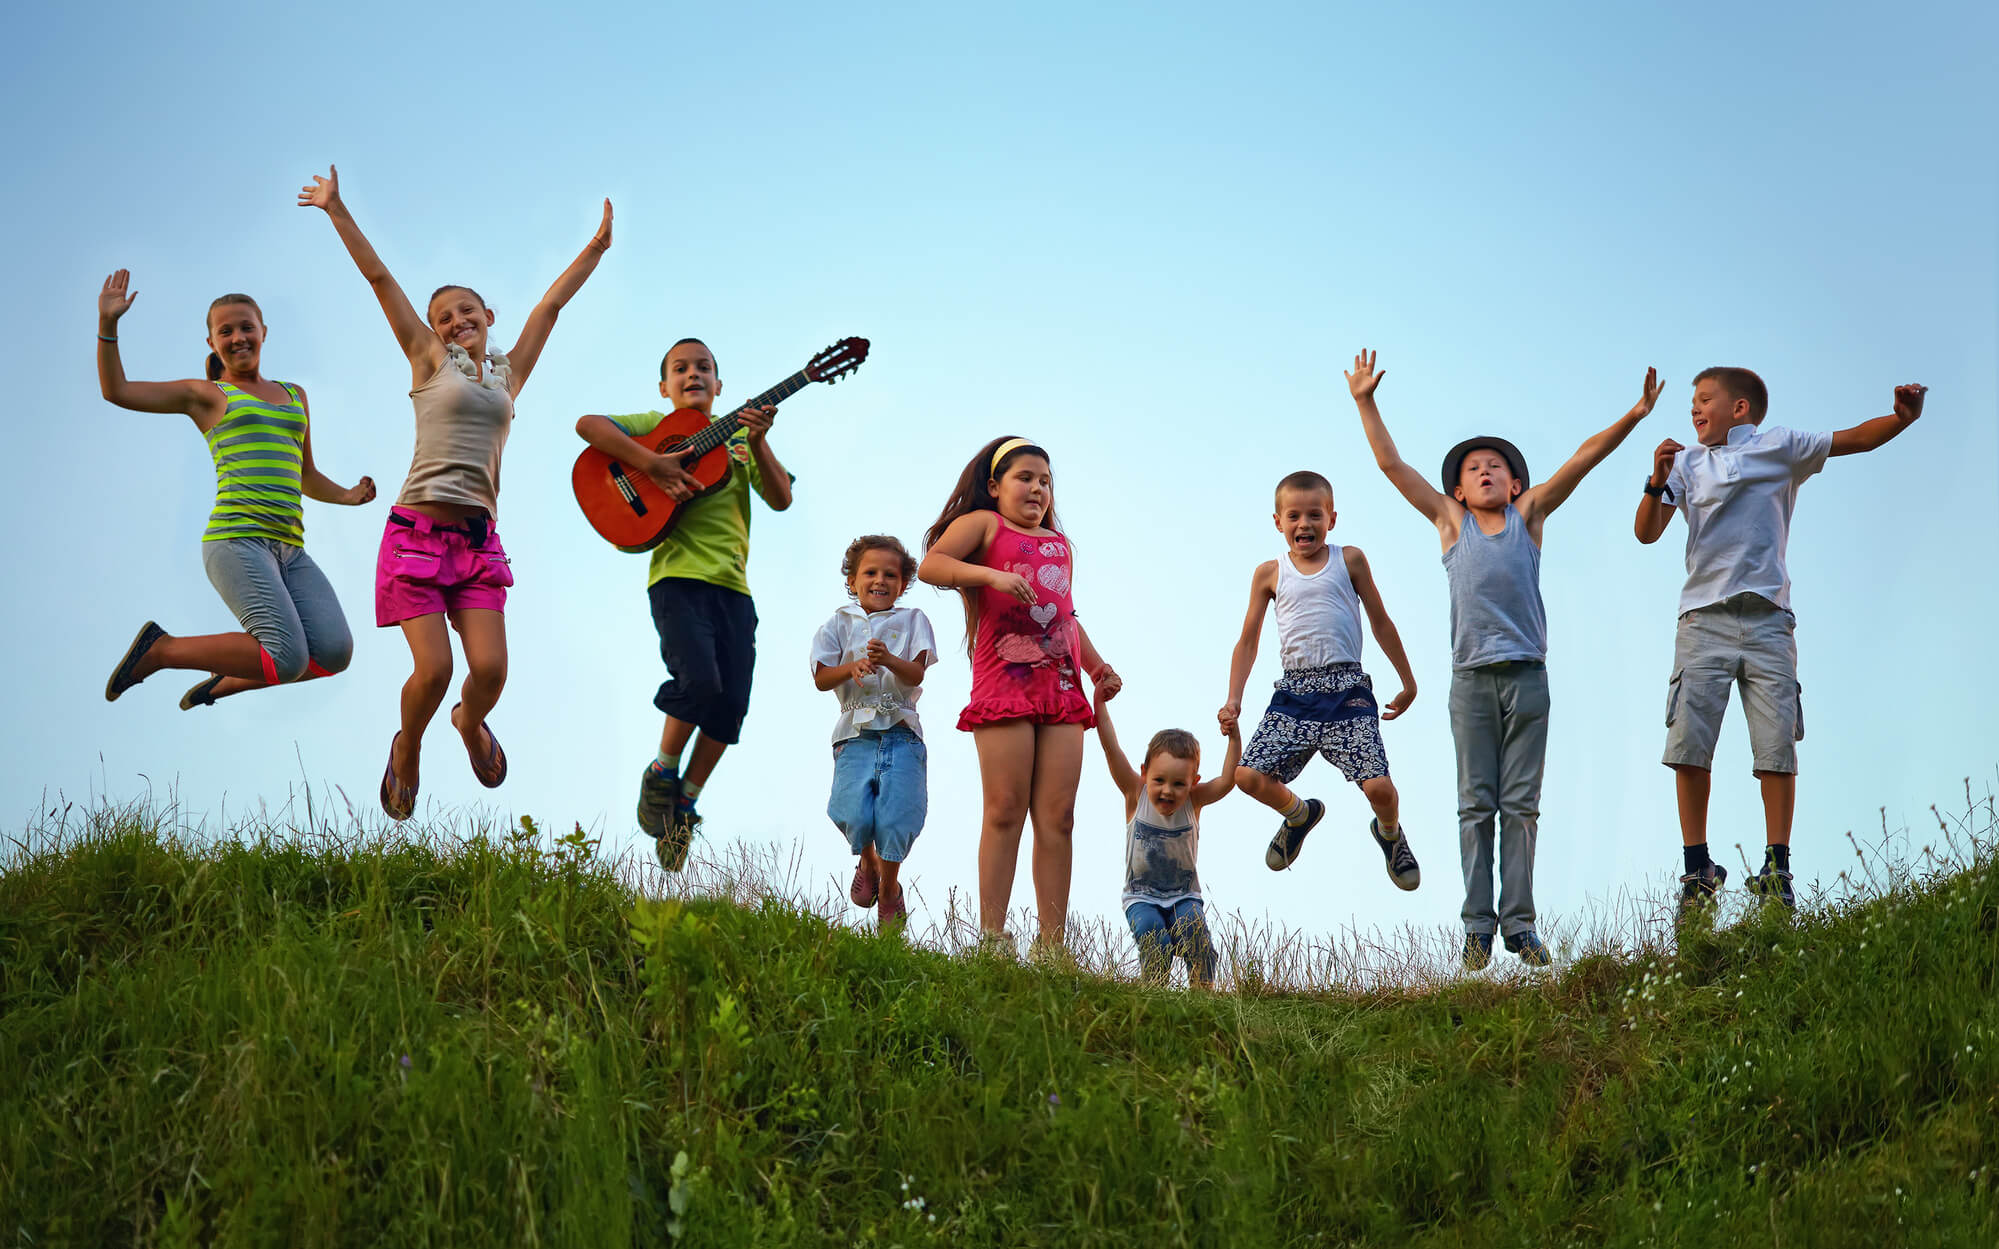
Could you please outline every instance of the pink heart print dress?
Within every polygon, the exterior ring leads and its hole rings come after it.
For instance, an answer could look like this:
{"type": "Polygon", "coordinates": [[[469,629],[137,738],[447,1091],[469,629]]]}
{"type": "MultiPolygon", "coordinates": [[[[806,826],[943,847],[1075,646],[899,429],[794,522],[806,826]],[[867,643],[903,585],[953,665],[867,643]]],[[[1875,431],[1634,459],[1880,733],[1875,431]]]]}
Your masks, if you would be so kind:
{"type": "Polygon", "coordinates": [[[1070,546],[1060,533],[1037,535],[1024,532],[1002,520],[984,556],[985,566],[1023,576],[1034,586],[1037,601],[1031,606],[988,586],[978,589],[978,622],[972,657],[973,678],[970,702],[959,718],[958,729],[970,730],[983,725],[1021,719],[1037,724],[1094,724],[1092,705],[1083,687],[1079,630],[1072,607],[1070,546]]]}

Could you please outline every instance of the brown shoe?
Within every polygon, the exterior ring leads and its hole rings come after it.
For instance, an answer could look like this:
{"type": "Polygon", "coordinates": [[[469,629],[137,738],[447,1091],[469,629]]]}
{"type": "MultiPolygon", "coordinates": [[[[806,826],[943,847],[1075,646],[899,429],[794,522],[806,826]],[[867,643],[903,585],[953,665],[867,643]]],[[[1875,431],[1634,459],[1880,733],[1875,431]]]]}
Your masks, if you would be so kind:
{"type": "MultiPolygon", "coordinates": [[[[494,733],[483,720],[480,726],[486,737],[487,748],[484,752],[468,747],[468,755],[475,778],[486,788],[496,788],[506,780],[508,769],[507,758],[494,733]]],[[[453,705],[452,714],[454,719],[461,707],[463,703],[453,705]]]]}

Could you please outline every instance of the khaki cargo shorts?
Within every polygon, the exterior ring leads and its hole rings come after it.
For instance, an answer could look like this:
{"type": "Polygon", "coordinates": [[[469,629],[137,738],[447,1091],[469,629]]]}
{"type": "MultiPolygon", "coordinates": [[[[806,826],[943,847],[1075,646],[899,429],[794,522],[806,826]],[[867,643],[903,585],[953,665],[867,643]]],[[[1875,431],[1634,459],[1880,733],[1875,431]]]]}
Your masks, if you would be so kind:
{"type": "Polygon", "coordinates": [[[1680,615],[1666,709],[1667,739],[1663,764],[1709,768],[1732,685],[1739,683],[1750,736],[1754,771],[1787,774],[1797,772],[1795,743],[1805,736],[1800,687],[1796,673],[1795,616],[1759,595],[1747,592],[1680,615]]]}

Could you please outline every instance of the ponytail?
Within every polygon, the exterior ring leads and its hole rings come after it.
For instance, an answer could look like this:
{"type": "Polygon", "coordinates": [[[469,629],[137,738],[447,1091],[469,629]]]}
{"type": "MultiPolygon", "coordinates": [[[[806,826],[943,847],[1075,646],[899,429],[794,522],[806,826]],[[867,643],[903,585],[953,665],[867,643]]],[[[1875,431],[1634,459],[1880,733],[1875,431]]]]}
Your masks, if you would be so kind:
{"type": "Polygon", "coordinates": [[[219,380],[223,374],[224,370],[222,362],[218,354],[212,351],[207,356],[205,367],[207,379],[212,382],[219,380]]]}

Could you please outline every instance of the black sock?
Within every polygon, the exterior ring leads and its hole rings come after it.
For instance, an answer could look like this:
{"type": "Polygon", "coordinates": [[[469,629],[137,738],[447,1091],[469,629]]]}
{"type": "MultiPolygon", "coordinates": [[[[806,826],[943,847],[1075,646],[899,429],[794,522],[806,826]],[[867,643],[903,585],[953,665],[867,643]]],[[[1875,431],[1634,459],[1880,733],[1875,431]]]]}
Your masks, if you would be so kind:
{"type": "Polygon", "coordinates": [[[1787,844],[1770,843],[1766,848],[1766,867],[1779,871],[1790,871],[1789,848],[1787,844]]]}
{"type": "Polygon", "coordinates": [[[1686,874],[1693,875],[1711,864],[1711,860],[1706,842],[1683,846],[1686,874]]]}

